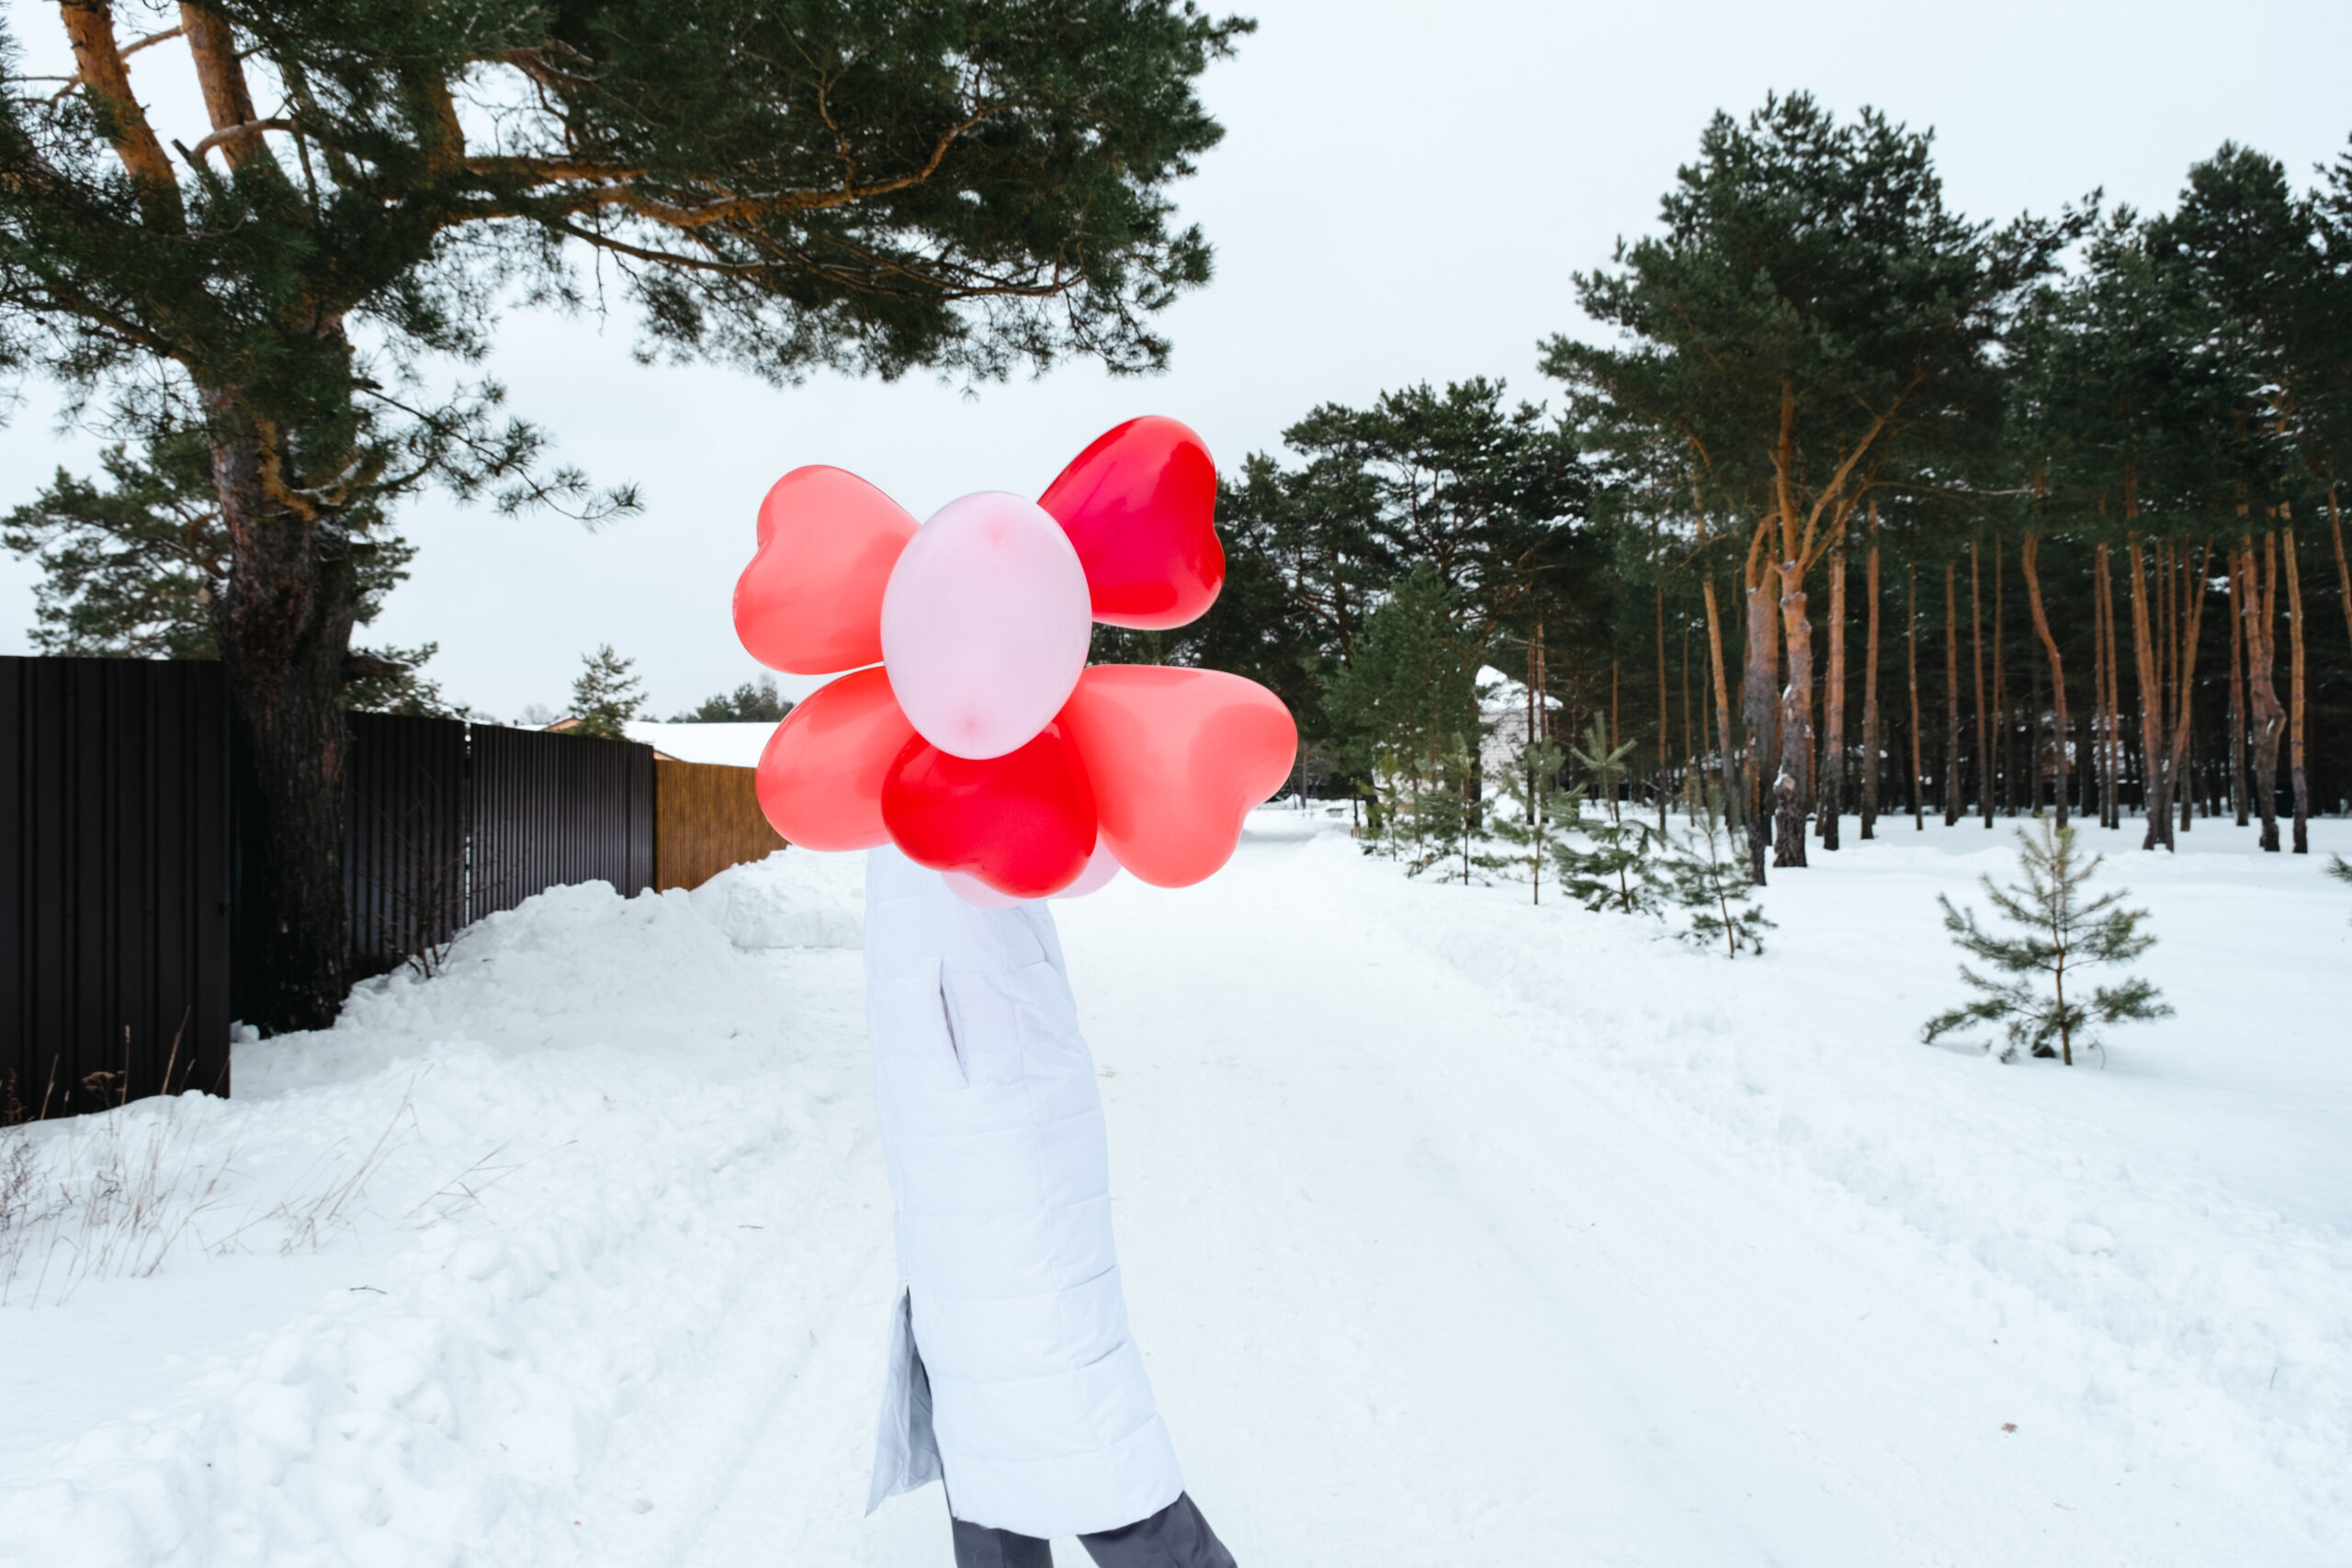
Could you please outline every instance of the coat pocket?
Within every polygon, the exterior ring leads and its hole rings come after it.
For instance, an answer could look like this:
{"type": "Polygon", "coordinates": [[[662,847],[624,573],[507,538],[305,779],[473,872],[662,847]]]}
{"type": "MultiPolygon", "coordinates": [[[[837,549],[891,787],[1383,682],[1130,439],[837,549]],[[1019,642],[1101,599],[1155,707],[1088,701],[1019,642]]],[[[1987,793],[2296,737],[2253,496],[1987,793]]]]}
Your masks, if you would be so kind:
{"type": "Polygon", "coordinates": [[[1016,1001],[999,983],[999,976],[984,972],[947,971],[941,976],[943,1001],[968,1083],[999,1085],[1019,1081],[1023,1072],[1023,1031],[1016,1001]]]}
{"type": "Polygon", "coordinates": [[[938,962],[932,959],[915,976],[878,982],[869,991],[869,1031],[886,1079],[919,1089],[962,1088],[968,1081],[956,1032],[950,1021],[938,962]]]}
{"type": "Polygon", "coordinates": [[[967,1041],[972,1037],[968,1027],[959,1029],[956,1010],[948,992],[949,976],[935,959],[931,965],[933,973],[932,1000],[938,1012],[956,1084],[967,1088],[971,1080],[970,1061],[967,1041]]]}

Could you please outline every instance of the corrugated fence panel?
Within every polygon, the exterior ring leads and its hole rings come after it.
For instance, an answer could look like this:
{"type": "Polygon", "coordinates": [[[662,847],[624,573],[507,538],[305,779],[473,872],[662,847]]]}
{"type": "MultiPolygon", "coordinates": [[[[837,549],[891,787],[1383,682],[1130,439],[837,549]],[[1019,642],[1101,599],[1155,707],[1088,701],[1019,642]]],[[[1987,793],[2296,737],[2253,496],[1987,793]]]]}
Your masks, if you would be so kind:
{"type": "Polygon", "coordinates": [[[762,858],[786,844],[759,808],[755,768],[692,763],[657,758],[656,878],[660,887],[695,887],[729,866],[762,858]]]}
{"type": "MultiPolygon", "coordinates": [[[[0,1120],[87,1111],[160,1091],[229,1090],[234,829],[225,684],[217,662],[0,657],[0,1120]]],[[[351,948],[356,974],[377,973],[447,941],[458,926],[556,885],[602,879],[632,897],[654,884],[657,778],[650,747],[444,720],[353,714],[345,799],[345,874],[351,948]]]]}
{"type": "Polygon", "coordinates": [[[465,919],[468,727],[460,720],[355,713],[348,716],[351,744],[346,755],[344,868],[354,976],[380,973],[446,943],[465,919]]]}
{"type": "Polygon", "coordinates": [[[164,1090],[228,1089],[230,880],[228,739],[224,687],[218,664],[101,659],[0,659],[0,1111],[11,1115],[84,1111],[164,1090]]]}
{"type": "Polygon", "coordinates": [[[548,886],[603,879],[628,897],[652,886],[655,856],[655,784],[652,749],[645,745],[560,733],[476,726],[469,730],[470,852],[467,908],[469,920],[512,907],[548,886]]]}

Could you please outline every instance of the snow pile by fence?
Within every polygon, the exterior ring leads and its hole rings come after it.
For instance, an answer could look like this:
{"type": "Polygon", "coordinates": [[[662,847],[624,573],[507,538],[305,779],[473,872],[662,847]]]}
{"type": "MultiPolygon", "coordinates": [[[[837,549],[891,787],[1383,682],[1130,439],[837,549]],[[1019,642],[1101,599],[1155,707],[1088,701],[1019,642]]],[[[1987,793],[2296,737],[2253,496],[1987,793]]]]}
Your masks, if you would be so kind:
{"type": "MultiPolygon", "coordinates": [[[[756,1369],[775,1359],[742,1351],[771,1303],[790,1296],[794,1250],[827,1245],[828,1231],[790,1236],[791,1195],[863,1131],[864,1117],[823,1116],[797,1064],[813,1041],[855,1050],[854,1019],[791,984],[768,955],[741,950],[744,908],[792,913],[758,928],[835,942],[858,919],[834,863],[787,852],[712,887],[622,900],[603,884],[553,890],[466,931],[435,979],[400,973],[359,987],[335,1029],[238,1046],[235,1100],[144,1101],[102,1118],[14,1133],[46,1176],[107,1125],[178,1122],[175,1155],[210,1182],[157,1195],[174,1245],[150,1278],[81,1278],[69,1309],[20,1306],[0,1330],[13,1344],[151,1348],[126,1378],[46,1359],[0,1374],[0,1404],[30,1418],[84,1398],[94,1412],[115,1389],[179,1383],[167,1407],[96,1422],[66,1449],[26,1444],[0,1422],[0,1560],[75,1564],[568,1562],[583,1530],[647,1540],[686,1523],[676,1498],[584,1500],[572,1494],[583,1468],[677,1445],[684,1426],[754,1420],[766,1383],[756,1370],[729,1378],[699,1410],[639,1403],[647,1388],[706,1374],[712,1359],[756,1369]],[[156,1346],[181,1351],[180,1379],[153,1378],[156,1346]],[[284,1324],[248,1343],[244,1324],[284,1324]]],[[[797,961],[849,964],[856,955],[819,953],[797,961]]]]}
{"type": "Polygon", "coordinates": [[[705,884],[691,895],[695,910],[722,930],[736,946],[746,949],[861,947],[864,901],[864,855],[782,851],[758,863],[735,867],[705,884]]]}

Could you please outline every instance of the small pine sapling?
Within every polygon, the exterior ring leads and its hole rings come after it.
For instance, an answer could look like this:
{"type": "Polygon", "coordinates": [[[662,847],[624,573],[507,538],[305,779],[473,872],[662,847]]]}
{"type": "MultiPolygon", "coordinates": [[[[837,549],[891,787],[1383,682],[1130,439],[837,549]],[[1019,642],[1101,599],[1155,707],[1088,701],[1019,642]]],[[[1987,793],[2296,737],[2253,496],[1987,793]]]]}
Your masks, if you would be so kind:
{"type": "Polygon", "coordinates": [[[1720,788],[1709,787],[1698,800],[1699,817],[1679,842],[1668,839],[1668,898],[1689,914],[1690,924],[1679,936],[1695,946],[1707,946],[1718,939],[1724,942],[1728,957],[1736,960],[1743,943],[1755,955],[1764,951],[1761,932],[1775,925],[1753,902],[1756,888],[1749,878],[1745,850],[1736,845],[1725,821],[1720,788]]]}
{"type": "Polygon", "coordinates": [[[1585,792],[1581,783],[1563,788],[1558,780],[1565,755],[1560,749],[1547,740],[1537,740],[1521,747],[1517,767],[1506,773],[1502,782],[1511,810],[1496,812],[1487,824],[1488,834],[1511,849],[1510,855],[1485,857],[1483,862],[1490,870],[1508,875],[1526,874],[1531,882],[1532,902],[1540,905],[1544,859],[1558,852],[1562,833],[1577,822],[1585,792]]]}
{"type": "Polygon", "coordinates": [[[1656,830],[1639,820],[1627,820],[1617,807],[1618,789],[1634,743],[1610,747],[1605,721],[1596,714],[1582,747],[1571,748],[1571,754],[1590,776],[1592,793],[1605,807],[1605,814],[1577,818],[1589,849],[1563,840],[1554,850],[1563,891],[1593,910],[1608,909],[1628,914],[1660,914],[1663,891],[1656,830]]]}
{"type": "Polygon", "coordinates": [[[2003,887],[1985,875],[1979,882],[1996,912],[2021,930],[2010,936],[1982,930],[1974,910],[1961,911],[1939,894],[1946,928],[1963,950],[2007,979],[1988,978],[1962,964],[1960,976],[1982,996],[1930,1021],[1922,1032],[1928,1043],[1973,1023],[2003,1023],[2008,1035],[2002,1060],[2014,1060],[2020,1046],[2039,1056],[2055,1055],[2071,1066],[2075,1044],[2094,1047],[2093,1026],[2162,1018],[2174,1012],[2151,982],[2136,976],[2084,993],[2077,973],[2091,966],[2125,964],[2152,948],[2156,939],[2140,929],[2148,911],[2120,907],[2128,888],[2086,898],[2085,888],[2104,857],[2081,858],[2075,828],[2041,821],[2038,834],[2019,829],[2021,881],[2003,887]]]}

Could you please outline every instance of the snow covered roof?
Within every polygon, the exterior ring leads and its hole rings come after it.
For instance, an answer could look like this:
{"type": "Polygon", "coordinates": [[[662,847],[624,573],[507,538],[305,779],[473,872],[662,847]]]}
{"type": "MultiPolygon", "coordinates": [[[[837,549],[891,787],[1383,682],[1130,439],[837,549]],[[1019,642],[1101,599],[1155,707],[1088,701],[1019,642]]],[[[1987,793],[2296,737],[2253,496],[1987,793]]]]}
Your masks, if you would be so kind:
{"type": "Polygon", "coordinates": [[[755,767],[763,750],[777,726],[773,722],[677,723],[634,721],[625,727],[629,739],[650,745],[663,755],[682,761],[755,767]]]}

